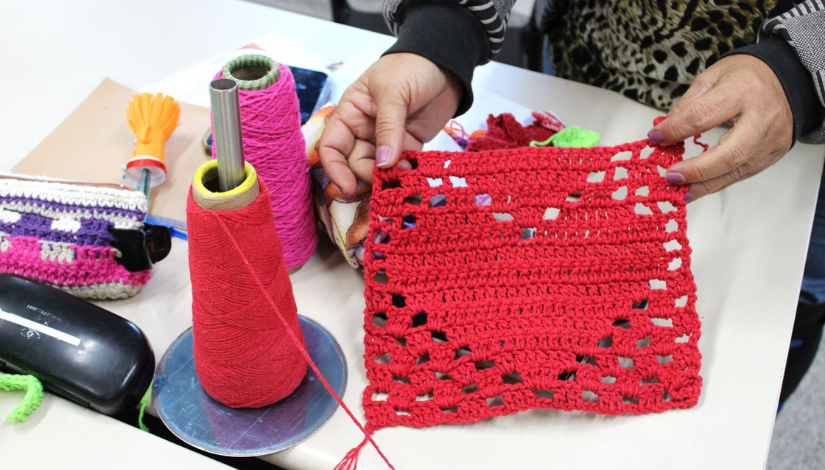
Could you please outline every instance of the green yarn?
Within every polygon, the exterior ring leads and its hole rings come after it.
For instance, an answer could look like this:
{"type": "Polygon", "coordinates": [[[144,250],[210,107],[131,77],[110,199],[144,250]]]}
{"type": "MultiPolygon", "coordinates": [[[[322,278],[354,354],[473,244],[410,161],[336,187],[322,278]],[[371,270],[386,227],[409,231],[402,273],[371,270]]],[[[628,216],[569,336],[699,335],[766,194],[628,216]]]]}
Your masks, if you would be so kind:
{"type": "Polygon", "coordinates": [[[572,148],[593,147],[600,141],[600,135],[596,132],[584,129],[575,126],[573,127],[568,127],[556,133],[543,142],[533,141],[530,144],[531,147],[545,146],[552,144],[556,147],[565,147],[572,148]]]}
{"type": "Polygon", "coordinates": [[[265,89],[277,82],[280,74],[280,68],[278,63],[272,58],[258,54],[247,54],[232,59],[226,63],[222,70],[222,78],[233,79],[237,82],[240,89],[247,90],[256,90],[265,89]],[[259,78],[248,80],[238,74],[239,69],[250,68],[266,69],[268,71],[264,75],[259,78]]]}
{"type": "Polygon", "coordinates": [[[28,416],[39,407],[43,399],[44,394],[42,385],[36,377],[29,375],[22,375],[6,374],[0,373],[0,390],[7,391],[23,390],[26,392],[23,399],[12,411],[7,417],[7,420],[11,422],[25,422],[28,416]]]}
{"type": "Polygon", "coordinates": [[[143,420],[145,412],[146,407],[149,399],[152,388],[152,382],[150,385],[140,402],[140,408],[138,417],[138,421],[139,427],[142,431],[146,432],[150,432],[149,428],[144,424],[143,420]]]}

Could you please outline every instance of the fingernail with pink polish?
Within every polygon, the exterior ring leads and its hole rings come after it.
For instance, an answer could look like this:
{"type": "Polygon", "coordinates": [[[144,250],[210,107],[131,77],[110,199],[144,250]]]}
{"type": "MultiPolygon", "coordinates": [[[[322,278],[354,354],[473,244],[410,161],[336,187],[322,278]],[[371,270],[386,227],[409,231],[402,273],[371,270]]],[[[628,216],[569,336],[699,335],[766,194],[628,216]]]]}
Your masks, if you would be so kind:
{"type": "Polygon", "coordinates": [[[663,135],[660,131],[656,130],[653,130],[649,132],[648,136],[650,140],[657,144],[662,144],[664,139],[663,135]]]}
{"type": "Polygon", "coordinates": [[[379,167],[384,165],[388,163],[390,159],[390,147],[385,145],[379,148],[377,152],[376,158],[376,162],[379,167]]]}
{"type": "Polygon", "coordinates": [[[679,173],[674,172],[672,173],[667,173],[665,178],[667,182],[667,183],[676,185],[685,183],[685,179],[683,175],[679,173]]]}
{"type": "Polygon", "coordinates": [[[693,198],[693,197],[690,192],[686,192],[684,196],[684,201],[685,203],[689,203],[693,198]]]}

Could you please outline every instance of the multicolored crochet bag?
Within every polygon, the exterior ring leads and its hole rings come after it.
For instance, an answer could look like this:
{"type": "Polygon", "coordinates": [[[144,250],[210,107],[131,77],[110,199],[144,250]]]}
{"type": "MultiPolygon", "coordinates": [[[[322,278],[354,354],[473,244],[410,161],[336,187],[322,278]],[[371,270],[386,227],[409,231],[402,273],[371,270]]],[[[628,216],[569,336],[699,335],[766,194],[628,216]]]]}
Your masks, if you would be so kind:
{"type": "Polygon", "coordinates": [[[6,175],[0,178],[0,272],[14,274],[59,288],[79,297],[98,300],[127,298],[136,295],[148,281],[152,264],[164,258],[171,245],[168,229],[143,223],[147,213],[146,198],[141,192],[115,185],[89,184],[6,175]]]}

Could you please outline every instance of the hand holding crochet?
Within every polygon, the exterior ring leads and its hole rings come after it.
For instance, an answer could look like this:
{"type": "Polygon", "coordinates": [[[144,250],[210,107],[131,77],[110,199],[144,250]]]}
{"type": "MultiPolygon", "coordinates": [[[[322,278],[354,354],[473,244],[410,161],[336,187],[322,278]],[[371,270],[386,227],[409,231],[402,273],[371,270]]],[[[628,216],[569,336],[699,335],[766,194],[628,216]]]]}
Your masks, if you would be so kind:
{"type": "Polygon", "coordinates": [[[783,88],[777,77],[768,65],[754,57],[746,55],[734,55],[721,60],[699,75],[686,93],[669,113],[669,117],[654,127],[648,136],[655,142],[669,145],[706,131],[727,122],[731,127],[713,148],[696,158],[683,161],[670,167],[666,176],[669,184],[690,184],[690,189],[685,195],[686,203],[717,191],[759,173],[775,163],[789,151],[793,137],[793,116],[783,88]]]}
{"type": "MultiPolygon", "coordinates": [[[[424,57],[409,53],[397,53],[382,57],[346,90],[325,129],[318,147],[321,161],[328,176],[344,193],[351,195],[356,191],[356,178],[371,183],[374,163],[383,169],[395,166],[403,150],[421,150],[423,143],[433,139],[455,113],[462,95],[462,86],[454,76],[424,57]]],[[[402,161],[400,166],[409,168],[409,163],[402,161]]]]}

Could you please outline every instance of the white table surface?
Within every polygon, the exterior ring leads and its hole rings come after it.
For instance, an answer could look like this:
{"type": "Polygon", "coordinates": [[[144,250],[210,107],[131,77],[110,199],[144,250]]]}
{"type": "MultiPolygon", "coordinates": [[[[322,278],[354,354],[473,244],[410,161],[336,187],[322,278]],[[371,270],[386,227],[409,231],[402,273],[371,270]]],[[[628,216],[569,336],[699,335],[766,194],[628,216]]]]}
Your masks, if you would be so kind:
{"type": "MultiPolygon", "coordinates": [[[[635,417],[609,417],[544,410],[498,418],[471,425],[384,429],[373,436],[398,469],[478,468],[675,469],[718,468],[757,469],[765,466],[824,155],[823,147],[797,145],[791,154],[763,174],[690,205],[688,219],[698,297],[697,308],[702,319],[703,393],[695,409],[635,417]]],[[[391,38],[243,2],[227,0],[149,0],[128,3],[105,0],[50,2],[7,0],[0,5],[0,170],[9,170],[72,111],[106,75],[136,89],[273,31],[331,59],[346,61],[366,49],[390,45],[391,38]]],[[[4,465],[36,463],[39,468],[147,468],[217,468],[221,465],[106,417],[50,395],[26,425],[0,422],[0,444],[4,465]]],[[[567,122],[598,130],[608,145],[644,137],[658,112],[606,91],[493,63],[477,71],[476,83],[514,101],[536,109],[553,109],[567,122]]],[[[299,312],[319,321],[338,338],[349,363],[349,380],[344,400],[361,417],[360,397],[366,381],[362,358],[363,279],[326,245],[292,278],[299,312]]],[[[134,299],[102,305],[135,322],[147,333],[158,357],[191,322],[186,243],[176,239],[171,256],[158,265],[146,289],[134,299]]],[[[340,409],[326,426],[300,446],[264,459],[295,470],[332,468],[345,453],[362,439],[357,429],[340,409]]],[[[385,468],[374,451],[365,447],[358,467],[363,470],[385,468]]],[[[0,416],[4,416],[20,398],[18,394],[0,393],[0,416]]],[[[705,140],[715,143],[722,130],[709,133],[705,140]]]]}

